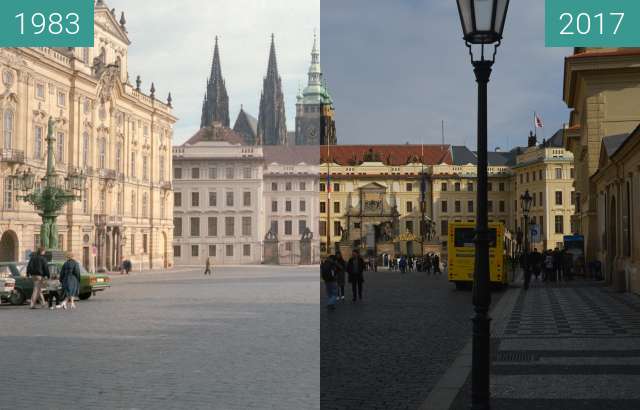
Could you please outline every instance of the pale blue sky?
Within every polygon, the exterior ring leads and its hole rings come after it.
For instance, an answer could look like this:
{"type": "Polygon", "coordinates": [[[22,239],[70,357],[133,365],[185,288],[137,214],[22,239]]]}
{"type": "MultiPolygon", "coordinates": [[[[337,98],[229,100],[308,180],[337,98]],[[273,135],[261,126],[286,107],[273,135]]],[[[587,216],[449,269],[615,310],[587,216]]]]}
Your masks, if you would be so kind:
{"type": "Polygon", "coordinates": [[[129,51],[129,71],[132,79],[141,74],[144,89],[148,91],[151,81],[155,82],[157,94],[164,99],[170,90],[174,100],[174,113],[180,118],[175,127],[174,143],[181,143],[198,130],[200,124],[202,100],[210,68],[215,35],[219,35],[222,67],[230,99],[230,113],[232,126],[242,103],[248,112],[257,117],[263,77],[266,73],[271,32],[275,33],[279,69],[284,89],[288,129],[295,129],[295,106],[298,84],[306,81],[314,30],[320,26],[320,0],[157,0],[151,1],[105,0],[109,7],[116,8],[117,17],[123,9],[127,18],[127,26],[132,44],[129,51]]]}
{"type": "MultiPolygon", "coordinates": [[[[476,130],[476,86],[466,47],[463,42],[455,0],[322,0],[321,15],[323,69],[336,105],[338,136],[340,143],[420,143],[422,138],[427,143],[439,143],[441,138],[441,120],[445,120],[446,142],[475,146],[476,130]]],[[[562,100],[562,83],[564,56],[570,53],[571,49],[548,49],[544,47],[544,1],[511,1],[503,43],[499,50],[489,90],[490,148],[526,144],[526,138],[532,126],[533,111],[538,110],[545,123],[544,135],[550,136],[568,120],[568,112],[562,100]]]]}

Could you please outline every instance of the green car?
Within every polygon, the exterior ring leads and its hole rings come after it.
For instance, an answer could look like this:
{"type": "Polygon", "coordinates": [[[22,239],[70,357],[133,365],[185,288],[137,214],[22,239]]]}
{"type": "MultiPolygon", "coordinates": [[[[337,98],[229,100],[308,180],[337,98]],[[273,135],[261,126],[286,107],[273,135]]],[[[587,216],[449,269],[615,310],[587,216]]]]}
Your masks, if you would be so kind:
{"type": "MultiPolygon", "coordinates": [[[[26,269],[27,263],[23,262],[0,262],[0,271],[8,271],[15,280],[15,289],[8,301],[13,305],[21,305],[31,298],[33,291],[33,283],[32,279],[26,276],[26,269]]],[[[81,264],[80,266],[81,276],[79,294],[79,299],[84,300],[88,299],[97,292],[111,287],[111,278],[105,274],[95,274],[87,272],[81,264]]],[[[65,261],[53,261],[48,263],[50,272],[57,275],[65,261]]],[[[43,293],[47,297],[46,287],[43,293]]]]}

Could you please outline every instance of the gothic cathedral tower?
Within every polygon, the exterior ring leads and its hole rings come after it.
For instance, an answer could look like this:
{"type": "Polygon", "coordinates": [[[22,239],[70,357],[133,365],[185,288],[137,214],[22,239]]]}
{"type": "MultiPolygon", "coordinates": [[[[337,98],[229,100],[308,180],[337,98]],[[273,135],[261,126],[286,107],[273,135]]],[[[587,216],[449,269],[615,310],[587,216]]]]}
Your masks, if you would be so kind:
{"type": "Polygon", "coordinates": [[[215,41],[214,54],[212,63],[210,76],[207,83],[207,89],[202,107],[201,128],[209,126],[214,122],[219,122],[223,126],[228,128],[230,124],[229,109],[229,99],[226,88],[225,82],[222,76],[218,42],[218,37],[216,36],[215,41]]]}
{"type": "Polygon", "coordinates": [[[267,74],[263,82],[263,89],[260,103],[258,125],[258,140],[260,145],[287,145],[287,132],[285,110],[284,98],[282,90],[282,81],[279,75],[277,66],[274,35],[272,33],[272,39],[267,74]]]}
{"type": "Polygon", "coordinates": [[[297,96],[296,113],[296,120],[295,141],[296,145],[323,145],[330,144],[334,145],[337,143],[336,138],[335,125],[332,99],[323,83],[323,76],[320,64],[320,52],[318,46],[317,36],[314,33],[314,41],[311,54],[311,63],[308,74],[308,84],[301,93],[297,96]]]}

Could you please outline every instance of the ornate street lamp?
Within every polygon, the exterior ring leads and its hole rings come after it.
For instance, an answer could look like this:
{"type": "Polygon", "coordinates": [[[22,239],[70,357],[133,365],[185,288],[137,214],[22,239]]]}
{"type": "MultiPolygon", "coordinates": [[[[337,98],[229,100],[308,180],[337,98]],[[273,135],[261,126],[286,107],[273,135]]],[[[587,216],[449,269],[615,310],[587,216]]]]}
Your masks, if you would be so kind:
{"type": "Polygon", "coordinates": [[[59,213],[66,204],[81,199],[80,192],[85,188],[86,178],[82,172],[72,174],[65,178],[66,185],[61,183],[63,178],[55,171],[54,145],[55,144],[54,129],[55,121],[51,116],[48,123],[47,144],[47,170],[44,178],[42,178],[43,186],[39,187],[35,185],[35,175],[30,169],[21,173],[19,172],[10,177],[16,188],[24,193],[16,199],[32,204],[42,219],[42,223],[40,231],[40,244],[47,249],[58,250],[58,234],[56,220],[59,213]]]}
{"type": "Polygon", "coordinates": [[[476,238],[475,243],[475,262],[473,292],[473,300],[475,315],[473,319],[472,382],[472,410],[490,410],[490,318],[488,313],[491,301],[489,259],[488,196],[487,190],[488,180],[487,107],[487,88],[498,47],[501,41],[508,8],[509,0],[457,0],[465,43],[468,47],[478,86],[478,102],[477,171],[478,176],[476,238]],[[489,60],[485,55],[485,46],[495,47],[489,60]],[[480,55],[474,55],[473,45],[480,45],[480,55]]]}
{"type": "MultiPolygon", "coordinates": [[[[529,234],[529,215],[533,199],[528,190],[520,197],[521,205],[522,210],[524,219],[524,263],[525,275],[528,275],[529,267],[529,249],[530,245],[529,234]]],[[[525,287],[528,287],[528,276],[525,276],[525,287]]]]}

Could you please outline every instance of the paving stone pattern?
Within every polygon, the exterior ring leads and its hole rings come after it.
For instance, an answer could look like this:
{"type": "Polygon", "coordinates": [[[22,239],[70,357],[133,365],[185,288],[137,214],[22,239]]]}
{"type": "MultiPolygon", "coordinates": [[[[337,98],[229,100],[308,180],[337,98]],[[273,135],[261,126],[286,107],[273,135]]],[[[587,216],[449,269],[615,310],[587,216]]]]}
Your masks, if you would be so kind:
{"type": "MultiPolygon", "coordinates": [[[[419,273],[384,272],[365,273],[364,302],[353,304],[349,297],[333,311],[321,310],[321,409],[326,410],[414,410],[418,408],[470,337],[472,309],[470,291],[456,291],[454,286],[448,283],[446,275],[436,276],[419,273]]],[[[347,283],[347,296],[351,289],[347,283]]],[[[322,303],[326,302],[323,290],[322,303]]],[[[501,294],[495,294],[495,301],[501,294]]]]}
{"type": "Polygon", "coordinates": [[[26,307],[0,306],[0,346],[3,381],[0,385],[0,409],[206,409],[225,410],[278,409],[294,410],[319,409],[319,340],[318,269],[248,267],[244,268],[216,268],[214,276],[205,278],[200,272],[185,270],[127,277],[115,277],[113,287],[94,298],[80,303],[75,311],[30,310],[26,307]]]}
{"type": "MultiPolygon", "coordinates": [[[[502,323],[498,323],[494,337],[491,381],[492,397],[492,409],[596,410],[640,410],[640,317],[640,298],[636,295],[615,293],[603,285],[586,282],[571,282],[552,286],[536,282],[528,292],[520,290],[511,315],[502,323]]],[[[470,385],[469,380],[450,409],[467,409],[470,402],[470,385]]]]}

